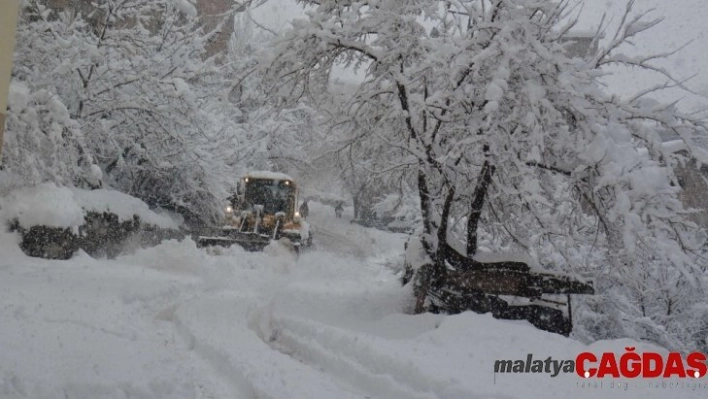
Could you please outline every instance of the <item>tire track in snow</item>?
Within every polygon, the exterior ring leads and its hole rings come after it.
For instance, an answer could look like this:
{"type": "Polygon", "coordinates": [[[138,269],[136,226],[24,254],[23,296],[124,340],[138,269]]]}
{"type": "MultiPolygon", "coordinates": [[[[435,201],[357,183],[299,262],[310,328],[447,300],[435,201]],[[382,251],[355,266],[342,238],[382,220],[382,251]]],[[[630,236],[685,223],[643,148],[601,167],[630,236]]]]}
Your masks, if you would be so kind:
{"type": "Polygon", "coordinates": [[[270,339],[265,342],[278,351],[291,356],[313,367],[319,368],[336,377],[365,391],[368,398],[405,399],[457,399],[461,398],[498,399],[512,399],[508,395],[480,394],[457,387],[452,383],[426,374],[413,363],[402,360],[380,350],[386,345],[382,341],[380,349],[357,334],[313,320],[288,316],[273,316],[269,323],[272,329],[269,333],[270,339]]]}
{"type": "Polygon", "coordinates": [[[321,371],[308,366],[286,354],[273,350],[257,333],[256,325],[260,323],[260,314],[249,310],[248,298],[240,297],[231,291],[212,295],[202,295],[167,308],[160,312],[158,319],[170,322],[185,342],[189,350],[193,350],[197,355],[210,364],[219,376],[230,384],[236,399],[360,399],[366,397],[356,392],[347,384],[341,384],[339,380],[321,371]],[[230,313],[223,309],[232,309],[230,313]]]}
{"type": "Polygon", "coordinates": [[[239,399],[275,399],[264,395],[257,394],[253,386],[243,374],[231,365],[227,356],[214,348],[199,341],[197,338],[176,314],[179,304],[173,304],[157,314],[156,319],[170,323],[189,350],[193,351],[212,368],[215,372],[231,389],[234,398],[239,399]]]}

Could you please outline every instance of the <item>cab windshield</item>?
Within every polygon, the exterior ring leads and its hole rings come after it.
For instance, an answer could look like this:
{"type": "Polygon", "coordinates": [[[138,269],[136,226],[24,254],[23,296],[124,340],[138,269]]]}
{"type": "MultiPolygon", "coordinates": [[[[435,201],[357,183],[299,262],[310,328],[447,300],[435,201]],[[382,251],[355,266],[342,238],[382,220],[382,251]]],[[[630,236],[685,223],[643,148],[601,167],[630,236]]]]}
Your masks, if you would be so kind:
{"type": "Polygon", "coordinates": [[[251,179],[246,185],[245,199],[250,209],[255,205],[263,205],[265,214],[274,214],[278,212],[284,212],[288,213],[290,199],[294,194],[294,188],[291,182],[282,180],[260,179],[251,179]]]}

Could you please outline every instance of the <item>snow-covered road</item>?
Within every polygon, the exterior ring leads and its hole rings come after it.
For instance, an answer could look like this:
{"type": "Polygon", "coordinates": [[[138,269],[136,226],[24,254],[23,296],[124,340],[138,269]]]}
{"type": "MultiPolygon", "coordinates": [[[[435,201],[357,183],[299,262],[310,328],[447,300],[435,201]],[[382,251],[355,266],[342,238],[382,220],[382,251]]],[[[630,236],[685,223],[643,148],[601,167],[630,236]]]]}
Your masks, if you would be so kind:
{"type": "Polygon", "coordinates": [[[638,346],[638,352],[650,346],[629,341],[602,342],[587,346],[571,339],[537,331],[526,323],[497,321],[487,315],[465,314],[454,316],[426,315],[414,316],[403,313],[409,293],[399,283],[387,265],[400,261],[404,237],[349,224],[347,218],[336,220],[330,207],[311,204],[311,222],[317,229],[317,250],[304,253],[297,259],[272,247],[264,253],[248,253],[233,247],[216,256],[196,248],[194,242],[170,242],[112,260],[96,260],[82,254],[69,261],[50,261],[25,257],[16,246],[11,235],[0,236],[0,398],[236,398],[241,399],[460,398],[612,397],[625,398],[705,397],[708,389],[651,388],[646,381],[626,381],[627,389],[611,387],[608,379],[602,387],[580,386],[583,381],[574,374],[551,377],[545,374],[493,374],[493,366],[496,359],[525,359],[529,352],[540,358],[571,359],[584,350],[622,352],[625,346],[638,346]]]}

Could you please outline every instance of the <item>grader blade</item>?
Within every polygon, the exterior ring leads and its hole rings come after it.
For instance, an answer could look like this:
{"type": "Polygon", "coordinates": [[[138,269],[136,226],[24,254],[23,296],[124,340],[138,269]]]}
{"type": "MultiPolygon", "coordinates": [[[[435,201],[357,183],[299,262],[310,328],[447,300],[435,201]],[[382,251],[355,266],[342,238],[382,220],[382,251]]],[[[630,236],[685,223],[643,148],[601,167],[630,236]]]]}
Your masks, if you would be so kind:
{"type": "Polygon", "coordinates": [[[220,236],[200,236],[197,241],[197,246],[201,248],[206,247],[214,246],[229,247],[235,244],[240,246],[246,250],[252,252],[261,251],[272,241],[267,237],[255,236],[251,236],[244,234],[240,235],[220,236]]]}

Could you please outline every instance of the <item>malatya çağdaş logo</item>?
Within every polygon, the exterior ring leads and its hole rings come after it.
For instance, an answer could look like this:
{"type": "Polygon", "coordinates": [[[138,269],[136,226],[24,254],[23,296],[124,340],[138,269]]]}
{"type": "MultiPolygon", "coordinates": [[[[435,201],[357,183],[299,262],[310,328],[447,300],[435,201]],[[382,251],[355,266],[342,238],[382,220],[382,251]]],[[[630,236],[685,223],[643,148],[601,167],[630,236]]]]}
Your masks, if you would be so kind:
{"type": "Polygon", "coordinates": [[[634,347],[625,347],[625,353],[618,355],[612,352],[605,352],[599,355],[591,352],[582,352],[573,360],[556,360],[551,357],[542,360],[533,358],[533,354],[528,354],[525,360],[495,360],[494,373],[545,373],[555,377],[562,373],[575,373],[582,378],[670,378],[674,377],[683,378],[703,378],[708,372],[707,355],[696,351],[684,357],[679,352],[672,352],[665,356],[655,352],[648,352],[636,353],[634,347]]]}

